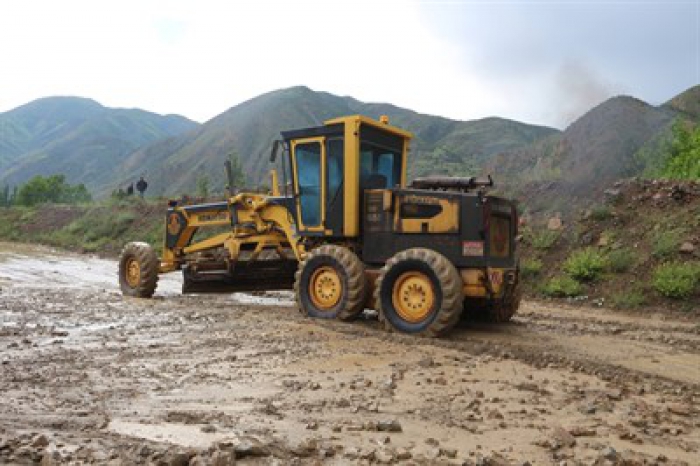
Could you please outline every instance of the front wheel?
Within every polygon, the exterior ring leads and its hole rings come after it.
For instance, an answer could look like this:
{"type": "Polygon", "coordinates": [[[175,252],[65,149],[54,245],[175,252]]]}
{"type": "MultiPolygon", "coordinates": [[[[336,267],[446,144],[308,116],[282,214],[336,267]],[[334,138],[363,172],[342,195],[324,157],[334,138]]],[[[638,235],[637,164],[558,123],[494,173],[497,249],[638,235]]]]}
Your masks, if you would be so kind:
{"type": "Polygon", "coordinates": [[[300,264],[295,276],[294,288],[300,312],[311,317],[328,319],[353,320],[363,311],[367,296],[367,287],[363,264],[354,252],[347,248],[335,245],[324,245],[311,251],[306,259],[300,264]]]}
{"type": "Polygon", "coordinates": [[[150,298],[154,293],[158,282],[159,261],[154,249],[149,244],[141,242],[131,242],[124,247],[120,256],[119,263],[119,282],[122,293],[126,296],[145,298],[150,298]]]}
{"type": "Polygon", "coordinates": [[[413,248],[401,252],[392,257],[381,270],[375,288],[375,301],[378,305],[379,317],[387,330],[394,330],[431,337],[437,337],[445,334],[457,323],[462,311],[463,294],[461,277],[452,263],[444,256],[432,250],[423,248],[413,248]]]}

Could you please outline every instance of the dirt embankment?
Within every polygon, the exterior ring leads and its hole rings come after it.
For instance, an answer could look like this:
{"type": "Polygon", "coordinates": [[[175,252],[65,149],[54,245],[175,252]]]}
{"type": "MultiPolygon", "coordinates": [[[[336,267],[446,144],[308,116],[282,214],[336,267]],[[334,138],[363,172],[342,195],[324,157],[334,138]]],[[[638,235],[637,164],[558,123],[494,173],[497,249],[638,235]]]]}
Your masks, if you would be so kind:
{"type": "Polygon", "coordinates": [[[664,315],[622,315],[601,309],[527,303],[511,325],[463,325],[444,340],[429,340],[382,332],[372,313],[352,324],[307,319],[299,315],[285,295],[178,296],[176,277],[165,276],[156,300],[126,300],[117,293],[114,262],[11,246],[0,258],[0,462],[20,464],[43,461],[47,464],[309,464],[461,464],[502,465],[547,464],[588,465],[697,464],[700,448],[700,366],[700,326],[664,315]]]}
{"type": "Polygon", "coordinates": [[[131,198],[119,201],[112,200],[97,204],[79,205],[57,205],[49,204],[32,207],[0,208],[0,240],[49,245],[84,253],[96,253],[106,257],[114,257],[118,255],[125,243],[131,241],[146,241],[158,248],[162,247],[163,221],[167,207],[164,201],[146,201],[136,198],[131,198]]]}
{"type": "Polygon", "coordinates": [[[574,213],[531,216],[525,215],[526,223],[520,239],[523,273],[530,296],[555,298],[568,297],[569,301],[631,309],[669,309],[694,314],[700,314],[700,183],[652,180],[626,180],[617,183],[605,192],[605,199],[597,206],[574,213]],[[664,280],[660,269],[686,271],[688,283],[682,291],[670,280],[664,280]]]}

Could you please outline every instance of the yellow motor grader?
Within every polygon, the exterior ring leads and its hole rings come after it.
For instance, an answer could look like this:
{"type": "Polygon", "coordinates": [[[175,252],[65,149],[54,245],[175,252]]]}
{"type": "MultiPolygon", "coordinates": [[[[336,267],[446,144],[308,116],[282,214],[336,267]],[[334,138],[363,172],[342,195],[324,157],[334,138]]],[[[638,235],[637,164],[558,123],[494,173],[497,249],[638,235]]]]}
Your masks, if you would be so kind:
{"type": "Polygon", "coordinates": [[[125,296],[152,297],[160,274],[181,270],[183,274],[183,293],[195,293],[294,289],[300,312],[311,317],[352,320],[368,308],[377,310],[385,329],[428,336],[441,336],[463,316],[480,316],[493,321],[508,321],[517,310],[520,299],[519,275],[515,239],[518,221],[514,202],[487,194],[492,179],[436,177],[420,178],[407,185],[406,166],[412,134],[389,124],[387,117],[376,120],[363,116],[347,116],[326,121],[322,126],[283,132],[273,146],[271,162],[275,163],[280,152],[283,183],[279,184],[277,170],[272,170],[272,193],[234,192],[230,167],[228,163],[229,195],[228,201],[184,206],[170,200],[166,216],[162,258],[146,243],[127,243],[119,260],[120,286],[125,296]],[[199,240],[207,232],[224,231],[199,240]]]}

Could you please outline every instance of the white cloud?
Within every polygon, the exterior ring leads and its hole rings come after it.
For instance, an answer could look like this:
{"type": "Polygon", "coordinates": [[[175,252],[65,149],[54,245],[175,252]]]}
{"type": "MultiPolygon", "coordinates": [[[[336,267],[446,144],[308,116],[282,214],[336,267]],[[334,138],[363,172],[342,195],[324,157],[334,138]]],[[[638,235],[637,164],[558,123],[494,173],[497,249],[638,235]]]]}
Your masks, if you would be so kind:
{"type": "Polygon", "coordinates": [[[0,110],[5,110],[42,96],[64,94],[87,96],[111,106],[136,106],[163,113],[181,113],[202,121],[249,97],[278,88],[302,84],[318,89],[372,101],[385,101],[427,112],[466,118],[475,115],[495,98],[493,92],[472,78],[461,68],[459,47],[436,37],[426,28],[415,5],[402,2],[249,1],[245,2],[208,1],[192,2],[185,1],[151,2],[129,0],[118,2],[73,1],[55,2],[5,2],[0,15],[0,41],[4,73],[0,74],[0,110]]]}
{"type": "MultiPolygon", "coordinates": [[[[161,113],[178,113],[203,121],[242,101],[271,90],[298,85],[365,100],[389,102],[423,112],[463,119],[497,115],[540,123],[558,124],[560,94],[552,97],[563,62],[580,53],[590,44],[597,44],[586,67],[608,80],[621,81],[619,67],[627,67],[624,81],[649,79],[651,72],[637,72],[636,62],[653,68],[656,55],[668,57],[677,47],[667,47],[647,60],[652,49],[628,50],[627,42],[615,40],[619,34],[629,35],[629,31],[618,32],[616,20],[605,23],[607,35],[601,35],[596,6],[578,5],[588,19],[575,28],[569,23],[580,10],[542,5],[490,4],[481,2],[418,2],[394,0],[323,1],[305,0],[186,1],[110,0],[11,0],[0,2],[0,112],[40,97],[52,95],[78,95],[93,98],[108,106],[139,107],[161,113]],[[616,55],[597,60],[616,47],[616,55]],[[639,57],[634,61],[622,61],[628,57],[639,57]]],[[[663,29],[654,37],[646,27],[640,37],[662,42],[663,29]]],[[[679,89],[668,90],[668,97],[694,79],[685,75],[679,89]]],[[[666,18],[667,28],[686,10],[666,18]]],[[[667,75],[682,76],[684,68],[675,68],[667,75]]],[[[645,88],[640,84],[628,86],[633,91],[645,88]]]]}

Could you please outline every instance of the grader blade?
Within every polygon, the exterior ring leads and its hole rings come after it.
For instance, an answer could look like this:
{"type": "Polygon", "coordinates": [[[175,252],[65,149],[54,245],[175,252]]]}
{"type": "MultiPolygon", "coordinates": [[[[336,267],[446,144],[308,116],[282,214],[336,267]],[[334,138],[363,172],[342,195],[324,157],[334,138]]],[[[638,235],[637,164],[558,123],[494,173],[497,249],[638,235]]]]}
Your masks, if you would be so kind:
{"type": "Polygon", "coordinates": [[[189,268],[184,270],[183,293],[224,293],[250,291],[283,290],[293,289],[294,275],[297,269],[297,262],[289,260],[265,260],[261,261],[243,262],[237,263],[233,271],[221,270],[193,270],[189,268]]]}

